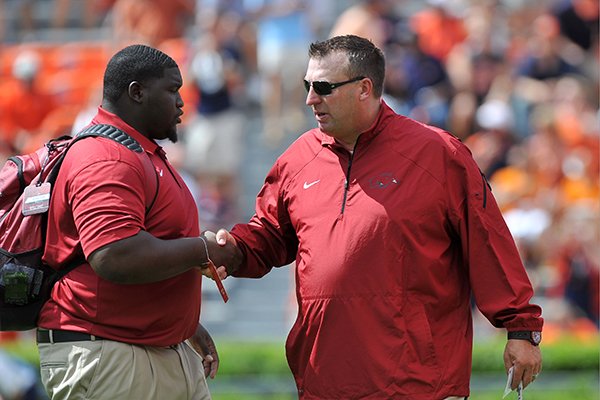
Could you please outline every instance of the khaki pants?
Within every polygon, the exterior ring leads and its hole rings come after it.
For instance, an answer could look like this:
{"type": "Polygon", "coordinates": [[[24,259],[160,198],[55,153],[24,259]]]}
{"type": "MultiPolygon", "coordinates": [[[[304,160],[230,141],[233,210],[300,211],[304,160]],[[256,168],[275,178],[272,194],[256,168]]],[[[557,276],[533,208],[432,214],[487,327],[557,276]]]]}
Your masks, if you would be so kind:
{"type": "Polygon", "coordinates": [[[79,399],[92,400],[149,400],[153,399],[160,400],[168,399],[177,400],[210,400],[211,398],[203,372],[202,358],[186,343],[167,348],[144,346],[138,346],[107,340],[46,344],[38,344],[42,382],[51,400],[75,400],[79,399]]]}

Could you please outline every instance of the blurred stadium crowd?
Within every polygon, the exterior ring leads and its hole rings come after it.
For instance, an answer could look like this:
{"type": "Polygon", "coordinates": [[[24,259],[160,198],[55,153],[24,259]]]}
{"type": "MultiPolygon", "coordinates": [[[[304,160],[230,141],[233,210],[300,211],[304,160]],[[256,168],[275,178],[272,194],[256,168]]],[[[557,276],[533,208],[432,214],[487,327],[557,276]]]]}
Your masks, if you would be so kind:
{"type": "Polygon", "coordinates": [[[244,135],[258,135],[262,146],[273,149],[314,125],[304,105],[302,78],[306,67],[308,43],[335,34],[353,33],[370,38],[383,49],[387,59],[386,100],[397,112],[448,130],[465,141],[488,179],[518,245],[546,318],[545,341],[565,330],[585,335],[596,333],[599,321],[600,247],[600,184],[599,41],[599,4],[597,0],[371,0],[365,1],[263,0],[0,0],[0,154],[3,160],[11,154],[31,151],[50,138],[76,132],[89,122],[100,102],[103,69],[112,53],[129,43],[145,43],[158,47],[177,60],[185,77],[182,95],[186,104],[179,143],[164,144],[169,156],[183,172],[196,195],[203,228],[229,227],[252,210],[241,210],[239,173],[245,149],[244,135]],[[248,132],[247,117],[254,112],[262,122],[257,132],[248,132]]]}

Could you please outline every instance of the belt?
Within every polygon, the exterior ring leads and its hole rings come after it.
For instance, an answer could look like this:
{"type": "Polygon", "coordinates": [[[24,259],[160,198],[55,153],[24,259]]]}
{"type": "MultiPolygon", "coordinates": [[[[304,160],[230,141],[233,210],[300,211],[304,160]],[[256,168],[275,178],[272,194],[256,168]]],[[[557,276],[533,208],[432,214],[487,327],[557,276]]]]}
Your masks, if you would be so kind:
{"type": "Polygon", "coordinates": [[[60,330],[45,330],[37,329],[36,335],[37,343],[60,343],[67,342],[86,341],[90,341],[103,340],[103,338],[85,333],[79,332],[60,330]]]}

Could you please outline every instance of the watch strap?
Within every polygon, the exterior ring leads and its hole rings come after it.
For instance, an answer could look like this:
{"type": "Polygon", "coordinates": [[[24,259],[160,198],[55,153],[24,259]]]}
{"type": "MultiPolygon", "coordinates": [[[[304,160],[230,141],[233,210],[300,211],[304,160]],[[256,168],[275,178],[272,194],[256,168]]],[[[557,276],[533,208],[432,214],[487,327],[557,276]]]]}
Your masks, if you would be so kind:
{"type": "Polygon", "coordinates": [[[509,339],[527,340],[528,341],[537,346],[540,343],[541,339],[541,333],[539,332],[527,331],[511,331],[513,332],[508,332],[507,337],[509,339]]]}

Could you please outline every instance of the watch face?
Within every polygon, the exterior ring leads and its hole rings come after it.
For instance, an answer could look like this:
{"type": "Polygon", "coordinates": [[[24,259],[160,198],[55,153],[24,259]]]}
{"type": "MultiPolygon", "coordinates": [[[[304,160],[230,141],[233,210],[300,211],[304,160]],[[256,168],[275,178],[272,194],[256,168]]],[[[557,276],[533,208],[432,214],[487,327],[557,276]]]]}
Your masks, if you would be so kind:
{"type": "Polygon", "coordinates": [[[535,331],[534,330],[531,334],[531,338],[534,344],[538,345],[541,341],[541,332],[535,331]]]}

